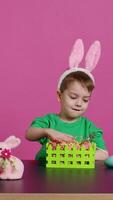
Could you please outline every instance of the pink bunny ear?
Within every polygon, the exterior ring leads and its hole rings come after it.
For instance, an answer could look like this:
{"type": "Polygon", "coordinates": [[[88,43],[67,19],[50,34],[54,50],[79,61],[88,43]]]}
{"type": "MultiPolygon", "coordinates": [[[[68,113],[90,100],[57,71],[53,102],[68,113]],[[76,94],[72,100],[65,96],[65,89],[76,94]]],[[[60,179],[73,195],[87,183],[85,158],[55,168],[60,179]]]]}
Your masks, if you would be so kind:
{"type": "Polygon", "coordinates": [[[79,63],[81,62],[84,55],[84,48],[83,43],[81,39],[77,39],[79,40],[76,40],[71,53],[69,59],[69,67],[72,68],[78,67],[79,63]]]}
{"type": "Polygon", "coordinates": [[[9,136],[4,142],[8,148],[11,148],[9,149],[17,147],[20,143],[21,142],[19,138],[17,138],[14,136],[9,136]]]}
{"type": "Polygon", "coordinates": [[[101,46],[99,41],[95,41],[90,47],[88,51],[86,56],[85,61],[86,64],[85,65],[87,70],[91,72],[96,66],[99,60],[101,52],[101,46]]]}

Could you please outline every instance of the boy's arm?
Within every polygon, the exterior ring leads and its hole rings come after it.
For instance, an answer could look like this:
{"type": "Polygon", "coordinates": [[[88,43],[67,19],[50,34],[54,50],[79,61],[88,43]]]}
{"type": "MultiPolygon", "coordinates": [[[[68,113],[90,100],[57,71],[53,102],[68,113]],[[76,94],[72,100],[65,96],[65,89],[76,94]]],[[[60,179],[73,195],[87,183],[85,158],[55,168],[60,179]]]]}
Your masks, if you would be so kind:
{"type": "Polygon", "coordinates": [[[90,127],[90,131],[91,135],[90,133],[91,141],[95,143],[96,143],[96,152],[95,159],[98,160],[103,160],[107,159],[109,155],[108,154],[107,148],[106,147],[105,142],[103,138],[103,133],[102,129],[98,128],[91,122],[90,127]]]}
{"type": "Polygon", "coordinates": [[[59,142],[63,141],[67,142],[71,142],[75,141],[75,138],[73,136],[65,134],[55,130],[48,128],[44,128],[30,127],[26,132],[26,139],[33,141],[36,141],[41,138],[48,138],[53,141],[59,142]]]}
{"type": "Polygon", "coordinates": [[[95,160],[106,160],[107,159],[109,155],[107,150],[105,150],[97,148],[95,156],[95,160]]]}
{"type": "Polygon", "coordinates": [[[25,138],[31,141],[36,141],[41,138],[43,137],[47,137],[46,129],[44,128],[31,127],[27,129],[25,137],[27,137],[25,138]]]}

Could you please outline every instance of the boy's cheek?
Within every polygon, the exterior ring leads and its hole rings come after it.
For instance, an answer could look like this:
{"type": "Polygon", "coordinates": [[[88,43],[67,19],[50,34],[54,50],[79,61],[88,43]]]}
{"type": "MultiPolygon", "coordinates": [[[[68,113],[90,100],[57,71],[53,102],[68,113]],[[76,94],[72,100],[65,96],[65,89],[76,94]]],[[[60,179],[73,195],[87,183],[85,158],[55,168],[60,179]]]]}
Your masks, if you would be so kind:
{"type": "Polygon", "coordinates": [[[85,111],[88,107],[88,106],[87,104],[84,109],[85,111]]]}

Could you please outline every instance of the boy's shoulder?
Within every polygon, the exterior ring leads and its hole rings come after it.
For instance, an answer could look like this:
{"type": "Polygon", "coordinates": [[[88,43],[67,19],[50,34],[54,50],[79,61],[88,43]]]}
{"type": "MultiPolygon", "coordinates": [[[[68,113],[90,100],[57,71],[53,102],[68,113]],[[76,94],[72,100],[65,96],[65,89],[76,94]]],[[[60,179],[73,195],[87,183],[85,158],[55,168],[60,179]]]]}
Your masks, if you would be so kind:
{"type": "Polygon", "coordinates": [[[39,119],[48,120],[55,119],[56,118],[56,114],[52,113],[50,113],[40,116],[36,117],[37,121],[39,119]]]}
{"type": "Polygon", "coordinates": [[[42,127],[49,126],[50,123],[54,123],[52,122],[55,121],[54,117],[55,119],[55,114],[50,113],[48,114],[47,114],[40,116],[35,117],[30,126],[34,127],[32,126],[36,127],[35,126],[39,127],[38,126],[42,127]]]}
{"type": "Polygon", "coordinates": [[[94,130],[98,130],[97,129],[102,131],[103,130],[99,127],[96,126],[98,125],[94,124],[96,123],[86,117],[82,116],[83,123],[85,124],[90,128],[94,130]]]}
{"type": "Polygon", "coordinates": [[[85,123],[90,124],[94,124],[93,121],[92,121],[88,118],[84,116],[81,117],[81,121],[83,121],[85,123]]]}

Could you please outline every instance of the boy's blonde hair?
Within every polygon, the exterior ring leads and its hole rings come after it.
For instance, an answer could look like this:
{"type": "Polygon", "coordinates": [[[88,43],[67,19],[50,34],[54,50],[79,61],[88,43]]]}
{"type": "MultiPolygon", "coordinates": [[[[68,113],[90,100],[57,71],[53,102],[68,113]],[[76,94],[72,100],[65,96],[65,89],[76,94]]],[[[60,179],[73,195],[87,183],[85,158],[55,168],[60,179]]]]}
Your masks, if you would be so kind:
{"type": "Polygon", "coordinates": [[[61,84],[60,87],[60,92],[63,93],[65,89],[66,90],[68,88],[69,84],[75,81],[78,81],[82,86],[87,88],[89,92],[92,92],[94,88],[94,84],[91,78],[85,73],[81,71],[76,71],[78,72],[73,72],[69,74],[63,79],[61,84]]]}

